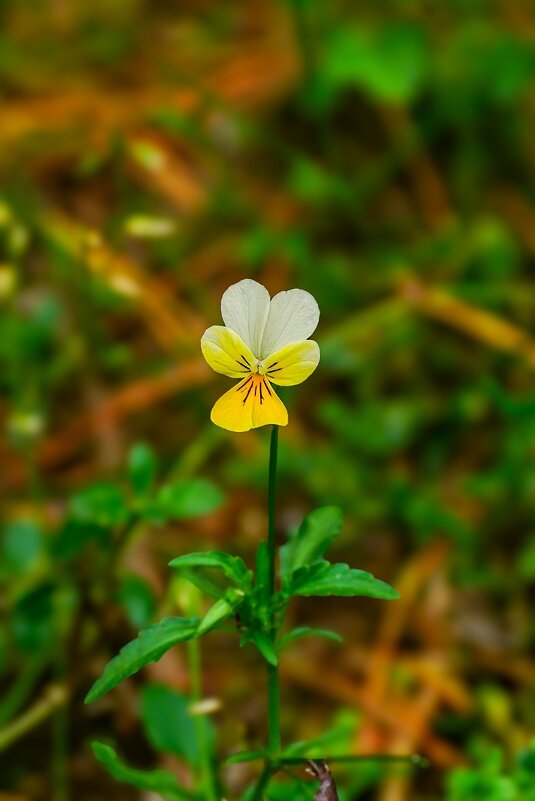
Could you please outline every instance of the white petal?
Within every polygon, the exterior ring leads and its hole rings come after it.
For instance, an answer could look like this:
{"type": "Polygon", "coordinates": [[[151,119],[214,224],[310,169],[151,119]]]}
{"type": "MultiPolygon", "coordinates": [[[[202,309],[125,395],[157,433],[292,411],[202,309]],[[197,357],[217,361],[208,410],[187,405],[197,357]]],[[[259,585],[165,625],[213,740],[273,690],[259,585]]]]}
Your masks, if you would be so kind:
{"type": "Polygon", "coordinates": [[[318,304],[312,295],[305,290],[297,289],[277,293],[272,299],[261,345],[261,352],[260,357],[264,358],[288,344],[305,340],[313,333],[318,324],[320,314],[318,304]]]}
{"type": "Polygon", "coordinates": [[[269,294],[265,287],[252,279],[244,279],[228,288],[223,295],[221,302],[221,309],[223,320],[226,326],[238,334],[241,338],[252,351],[255,356],[259,355],[265,326],[270,308],[270,299],[269,294]]]}

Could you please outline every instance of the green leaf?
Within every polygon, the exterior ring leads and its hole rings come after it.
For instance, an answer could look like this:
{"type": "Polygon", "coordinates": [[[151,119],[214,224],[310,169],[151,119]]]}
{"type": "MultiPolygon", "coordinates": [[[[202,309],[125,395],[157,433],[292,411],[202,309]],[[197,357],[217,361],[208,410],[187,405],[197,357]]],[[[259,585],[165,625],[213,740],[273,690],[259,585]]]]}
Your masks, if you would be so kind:
{"type": "Polygon", "coordinates": [[[287,543],[280,548],[281,574],[283,578],[289,577],[300,568],[311,565],[321,560],[333,539],[339,535],[343,524],[343,515],[339,507],[327,506],[318,508],[306,516],[296,532],[291,535],[287,543]]]}
{"type": "Polygon", "coordinates": [[[128,456],[127,468],[127,472],[130,482],[135,494],[139,496],[145,496],[149,493],[155,482],[157,471],[157,461],[154,453],[150,447],[143,443],[137,443],[131,449],[128,456]]]}
{"type": "Polygon", "coordinates": [[[351,747],[351,742],[357,727],[357,719],[355,713],[351,710],[341,710],[337,715],[333,724],[319,735],[308,740],[291,743],[284,748],[281,759],[300,756],[307,757],[320,757],[328,751],[330,755],[348,752],[351,747]]]}
{"type": "Polygon", "coordinates": [[[341,28],[326,41],[323,77],[332,88],[343,88],[350,85],[360,86],[379,101],[396,102],[409,102],[418,94],[426,77],[426,68],[428,57],[427,44],[423,29],[416,25],[398,22],[367,30],[363,28],[356,30],[341,28]]]}
{"type": "Polygon", "coordinates": [[[133,785],[143,790],[156,793],[171,801],[184,801],[196,798],[195,794],[180,786],[175,778],[170,772],[160,769],[149,771],[141,770],[129,767],[120,760],[115,749],[95,740],[91,745],[95,757],[116,780],[133,785]]]}
{"type": "MultiPolygon", "coordinates": [[[[141,715],[148,739],[156,751],[168,752],[183,758],[191,765],[198,765],[200,751],[197,736],[197,726],[193,716],[190,712],[190,699],[182,694],[163,685],[149,684],[143,688],[141,699],[141,715]]],[[[209,720],[203,722],[212,744],[214,740],[214,732],[209,720]]]]}
{"type": "Polygon", "coordinates": [[[21,573],[30,569],[37,561],[43,550],[43,537],[41,531],[35,522],[29,519],[20,519],[12,522],[7,526],[0,542],[0,572],[10,576],[16,573],[21,573]]]}
{"type": "Polygon", "coordinates": [[[215,629],[225,620],[234,614],[236,610],[243,601],[245,595],[242,590],[231,589],[226,592],[224,597],[218,600],[210,609],[202,620],[198,627],[197,635],[201,636],[215,629]]]}
{"type": "Polygon", "coordinates": [[[289,596],[363,596],[388,600],[400,598],[398,592],[388,584],[377,579],[369,572],[351,568],[345,563],[333,564],[323,561],[309,568],[301,568],[292,578],[284,593],[289,596]]]}
{"type": "Polygon", "coordinates": [[[267,748],[262,750],[244,750],[232,755],[225,760],[226,764],[237,764],[264,759],[269,756],[269,752],[267,748]]]}
{"type": "Polygon", "coordinates": [[[114,484],[102,483],[91,486],[75,495],[70,503],[70,511],[73,517],[79,520],[92,523],[106,527],[115,527],[123,524],[129,519],[129,510],[122,489],[114,484]]]}
{"type": "Polygon", "coordinates": [[[208,596],[216,600],[222,597],[226,592],[225,588],[219,586],[213,581],[194,569],[182,568],[180,572],[180,577],[185,579],[208,596]]]}
{"type": "Polygon", "coordinates": [[[256,629],[247,634],[247,640],[254,642],[257,648],[266,661],[273,666],[277,666],[278,662],[277,652],[269,635],[265,632],[259,629],[256,629]]]}
{"type": "Polygon", "coordinates": [[[199,623],[199,618],[168,617],[158,623],[140,631],[138,637],[123,647],[117,656],[107,664],[101,677],[96,681],[86,697],[85,702],[91,703],[148,664],[158,660],[175,644],[191,639],[196,636],[199,623]]]}
{"type": "Polygon", "coordinates": [[[338,633],[328,630],[311,627],[300,627],[291,631],[282,637],[277,646],[277,651],[280,652],[297,639],[309,636],[317,636],[332,640],[339,643],[343,642],[343,638],[338,633]]]}
{"type": "Polygon", "coordinates": [[[243,589],[250,589],[252,582],[252,573],[241,558],[227,553],[215,551],[209,552],[191,553],[173,559],[168,565],[174,568],[195,568],[200,567],[221,569],[226,577],[243,589]]]}
{"type": "Polygon", "coordinates": [[[121,577],[121,582],[117,594],[119,602],[123,605],[130,623],[136,628],[140,628],[148,625],[153,618],[155,611],[155,600],[153,592],[149,584],[139,576],[134,574],[126,574],[121,577]]]}
{"type": "Polygon", "coordinates": [[[187,519],[210,513],[217,509],[225,499],[221,490],[211,482],[202,479],[179,480],[164,485],[159,492],[155,501],[154,509],[155,515],[164,520],[177,519],[187,519]]]}

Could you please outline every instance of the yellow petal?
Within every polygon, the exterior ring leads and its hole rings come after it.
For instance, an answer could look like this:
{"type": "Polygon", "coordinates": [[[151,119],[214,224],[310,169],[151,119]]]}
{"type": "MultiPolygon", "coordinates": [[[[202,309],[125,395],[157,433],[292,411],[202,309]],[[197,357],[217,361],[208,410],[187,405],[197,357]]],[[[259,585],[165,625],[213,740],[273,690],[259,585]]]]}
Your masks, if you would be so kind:
{"type": "Polygon", "coordinates": [[[231,431],[239,432],[269,424],[286,425],[288,421],[288,416],[286,408],[274,391],[266,377],[256,374],[251,374],[221,397],[215,404],[211,413],[211,420],[217,425],[231,431]]]}
{"type": "Polygon", "coordinates": [[[250,350],[237,333],[224,326],[212,326],[206,330],[201,339],[201,350],[208,364],[217,372],[235,378],[241,378],[255,368],[256,360],[250,350]]]}
{"type": "Polygon", "coordinates": [[[320,357],[320,352],[318,344],[310,339],[305,341],[289,344],[285,346],[264,360],[262,369],[269,380],[276,384],[285,386],[298,384],[308,378],[318,365],[320,357]]]}

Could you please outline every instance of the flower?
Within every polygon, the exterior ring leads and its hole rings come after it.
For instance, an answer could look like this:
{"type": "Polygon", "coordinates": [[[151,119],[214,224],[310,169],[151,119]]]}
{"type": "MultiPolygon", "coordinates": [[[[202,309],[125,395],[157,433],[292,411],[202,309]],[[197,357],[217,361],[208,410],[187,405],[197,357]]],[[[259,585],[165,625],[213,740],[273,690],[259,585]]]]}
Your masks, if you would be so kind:
{"type": "Polygon", "coordinates": [[[241,380],[217,401],[211,411],[211,420],[216,424],[231,431],[245,431],[268,424],[287,425],[288,412],[271,384],[286,386],[302,383],[315,369],[320,359],[319,344],[307,338],[316,330],[319,319],[319,308],[313,296],[304,290],[296,289],[280,292],[271,299],[265,287],[252,279],[244,279],[228,288],[222,296],[221,309],[224,325],[210,326],[201,337],[201,349],[208,364],[217,372],[241,380]]]}

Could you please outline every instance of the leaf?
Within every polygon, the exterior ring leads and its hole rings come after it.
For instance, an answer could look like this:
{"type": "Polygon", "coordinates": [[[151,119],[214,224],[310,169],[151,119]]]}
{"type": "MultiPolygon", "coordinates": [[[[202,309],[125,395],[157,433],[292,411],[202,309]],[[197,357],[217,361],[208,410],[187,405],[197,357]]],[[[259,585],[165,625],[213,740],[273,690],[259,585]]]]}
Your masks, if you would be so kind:
{"type": "Polygon", "coordinates": [[[157,472],[157,461],[154,452],[150,447],[143,443],[137,443],[131,449],[128,456],[127,472],[130,482],[135,494],[142,497],[147,495],[150,491],[155,481],[157,472]]]}
{"type": "Polygon", "coordinates": [[[101,483],[92,486],[76,494],[71,500],[70,511],[73,517],[79,520],[92,523],[106,527],[115,527],[123,524],[129,519],[129,510],[122,490],[119,486],[109,483],[101,483]]]}
{"type": "Polygon", "coordinates": [[[191,639],[196,636],[199,623],[199,618],[168,617],[158,623],[140,631],[138,637],[123,647],[117,656],[112,659],[106,666],[102,675],[94,684],[85,699],[85,703],[91,703],[148,664],[158,660],[175,644],[191,639]]]}
{"type": "Polygon", "coordinates": [[[199,567],[214,568],[222,570],[226,577],[243,589],[250,589],[252,582],[252,573],[241,558],[227,553],[215,551],[209,552],[191,553],[173,559],[168,565],[174,568],[195,568],[199,567]]]}
{"type": "Polygon", "coordinates": [[[271,639],[267,633],[259,629],[256,629],[247,634],[247,640],[254,642],[257,648],[266,661],[273,666],[277,666],[278,662],[277,652],[271,639]]]}
{"type": "Polygon", "coordinates": [[[352,85],[360,86],[379,101],[396,102],[409,102],[418,94],[426,77],[426,68],[428,56],[427,45],[423,29],[415,25],[395,22],[372,30],[361,29],[357,30],[341,28],[326,41],[323,77],[334,89],[352,85]]]}
{"type": "Polygon", "coordinates": [[[388,584],[377,579],[369,572],[351,568],[345,563],[333,564],[323,561],[309,568],[302,568],[294,574],[284,594],[291,596],[362,596],[388,600],[400,598],[398,592],[388,584]]]}
{"type": "Polygon", "coordinates": [[[129,621],[133,627],[138,628],[148,625],[153,618],[155,611],[155,600],[153,592],[149,584],[139,576],[135,574],[126,574],[121,577],[121,582],[117,594],[118,599],[125,610],[129,621]]]}
{"type": "Polygon", "coordinates": [[[332,541],[340,533],[343,522],[343,516],[339,507],[327,506],[318,508],[306,516],[295,533],[291,535],[287,543],[280,548],[281,574],[283,578],[289,577],[298,569],[315,563],[321,560],[332,541]]]}
{"type": "Polygon", "coordinates": [[[12,522],[7,526],[3,535],[0,539],[0,571],[11,577],[17,573],[22,573],[33,567],[43,552],[43,537],[40,529],[32,519],[20,519],[12,522]]]}
{"type": "Polygon", "coordinates": [[[195,794],[180,786],[175,778],[170,772],[160,769],[148,771],[132,768],[123,763],[118,756],[114,748],[94,740],[91,745],[95,757],[116,780],[133,785],[143,790],[159,794],[170,801],[183,801],[196,798],[195,794]]]}
{"type": "Polygon", "coordinates": [[[226,764],[237,764],[264,759],[268,757],[269,753],[268,749],[261,750],[244,750],[232,755],[225,760],[226,764]]]}
{"type": "Polygon", "coordinates": [[[342,710],[338,714],[333,724],[319,735],[306,741],[295,742],[288,745],[284,748],[281,759],[301,756],[305,757],[322,756],[328,751],[330,755],[344,753],[351,749],[351,741],[357,726],[356,714],[350,710],[342,710]]]}
{"type": "Polygon", "coordinates": [[[190,479],[177,481],[164,485],[160,490],[155,500],[153,511],[158,518],[164,521],[172,519],[187,519],[210,513],[220,506],[224,498],[222,491],[211,482],[201,479],[190,479]]]}
{"type": "Polygon", "coordinates": [[[202,636],[218,627],[224,620],[233,615],[238,607],[242,602],[245,596],[242,590],[231,589],[226,592],[224,597],[218,600],[210,609],[200,623],[197,632],[197,636],[202,636]]]}
{"type": "Polygon", "coordinates": [[[310,636],[317,636],[332,640],[339,643],[343,642],[343,638],[337,633],[333,631],[311,627],[300,627],[291,631],[281,638],[281,639],[277,645],[277,650],[279,653],[294,641],[300,638],[310,636]]]}
{"type": "Polygon", "coordinates": [[[210,597],[217,600],[225,594],[225,588],[219,586],[214,582],[198,571],[194,569],[182,568],[180,572],[180,577],[185,579],[190,582],[190,583],[210,597]]]}
{"type": "MultiPolygon", "coordinates": [[[[143,688],[141,699],[141,715],[148,739],[156,751],[162,751],[174,754],[185,759],[190,765],[198,765],[200,751],[197,736],[196,722],[190,712],[190,699],[182,694],[163,685],[149,684],[143,688]]],[[[214,742],[214,733],[211,726],[208,731],[210,742],[214,742]]],[[[204,724],[207,729],[211,721],[205,720],[204,724]]]]}

